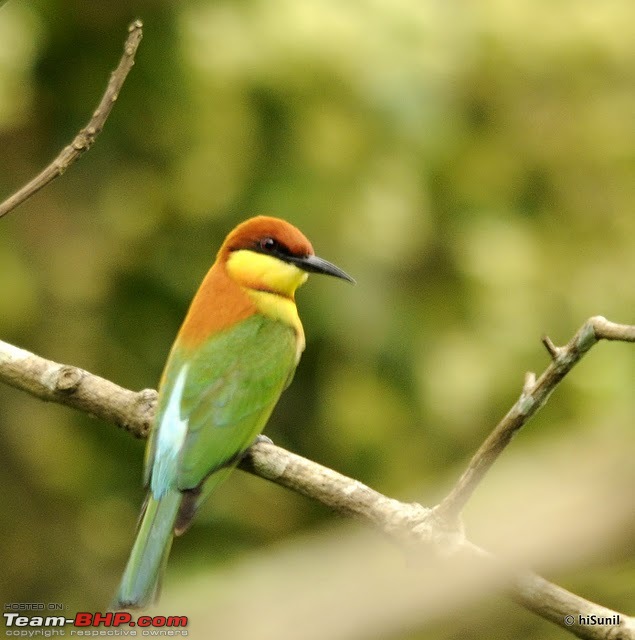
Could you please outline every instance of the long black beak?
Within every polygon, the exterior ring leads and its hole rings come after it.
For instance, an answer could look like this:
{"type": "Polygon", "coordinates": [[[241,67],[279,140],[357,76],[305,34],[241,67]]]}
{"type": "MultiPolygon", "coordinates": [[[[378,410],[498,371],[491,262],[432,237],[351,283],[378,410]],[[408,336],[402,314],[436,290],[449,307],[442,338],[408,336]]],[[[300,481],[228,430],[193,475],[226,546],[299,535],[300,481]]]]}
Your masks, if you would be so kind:
{"type": "Polygon", "coordinates": [[[289,257],[285,256],[285,260],[292,263],[307,272],[318,273],[329,275],[343,279],[356,285],[356,281],[344,271],[335,265],[315,255],[309,255],[303,257],[293,256],[289,257]]]}

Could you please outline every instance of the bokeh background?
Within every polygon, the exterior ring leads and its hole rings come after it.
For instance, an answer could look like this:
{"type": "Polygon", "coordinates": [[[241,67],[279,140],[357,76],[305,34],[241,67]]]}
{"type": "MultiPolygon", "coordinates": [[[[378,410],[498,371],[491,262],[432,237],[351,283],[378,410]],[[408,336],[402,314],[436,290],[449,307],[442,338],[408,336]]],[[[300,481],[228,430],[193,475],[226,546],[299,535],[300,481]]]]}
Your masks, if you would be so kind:
{"type": "MultiPolygon", "coordinates": [[[[635,95],[634,5],[631,0],[450,2],[411,0],[266,0],[220,1],[114,0],[108,3],[9,0],[0,10],[0,197],[7,197],[51,160],[89,118],[121,53],[128,23],[139,16],[146,27],[134,68],[96,145],[70,171],[0,222],[0,338],[56,361],[75,364],[134,390],[154,386],[185,310],[225,234],[240,220],[259,212],[287,218],[309,235],[318,253],[356,276],[357,287],[314,276],[297,296],[309,343],[292,387],[284,395],[266,431],[275,442],[401,499],[433,504],[446,492],[480,442],[518,396],[526,370],[542,371],[548,362],[539,336],[565,342],[591,314],[634,323],[635,224],[633,167],[635,95]]],[[[60,602],[72,610],[104,610],[124,567],[141,501],[142,443],[108,424],[2,386],[0,393],[0,583],[3,602],[60,602]]],[[[542,566],[545,576],[604,605],[635,614],[635,506],[633,478],[635,353],[629,345],[599,345],[559,388],[548,405],[513,443],[465,513],[468,532],[485,547],[523,510],[567,491],[560,518],[548,518],[561,537],[545,545],[553,559],[566,547],[569,561],[542,566]],[[617,501],[627,520],[600,543],[577,547],[567,535],[600,515],[603,499],[617,501]],[[573,463],[579,480],[599,469],[623,480],[588,498],[585,486],[563,482],[562,466],[573,463]]],[[[235,566],[260,566],[260,558],[328,532],[330,545],[348,526],[324,507],[237,471],[173,549],[164,594],[164,608],[183,592],[200,594],[199,606],[214,606],[209,590],[235,566]]],[[[449,615],[349,633],[348,638],[562,638],[568,634],[495,594],[449,615]]],[[[539,519],[505,541],[513,556],[515,539],[532,538],[547,523],[539,519]]],[[[304,638],[302,627],[289,627],[289,638],[304,638]]]]}

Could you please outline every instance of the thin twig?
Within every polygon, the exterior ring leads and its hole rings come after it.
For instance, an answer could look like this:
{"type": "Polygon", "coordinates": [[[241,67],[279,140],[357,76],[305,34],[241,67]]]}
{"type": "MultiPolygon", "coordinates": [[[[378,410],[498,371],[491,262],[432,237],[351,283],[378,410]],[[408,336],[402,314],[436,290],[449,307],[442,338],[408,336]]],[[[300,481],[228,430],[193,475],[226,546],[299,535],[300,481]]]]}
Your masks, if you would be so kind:
{"type": "Polygon", "coordinates": [[[129,33],[124,45],[124,51],[117,67],[111,76],[105,91],[92,117],[87,124],[47,167],[20,189],[0,204],[0,218],[9,213],[54,179],[62,174],[82,155],[91,147],[97,136],[101,131],[111,111],[128,74],[135,62],[135,56],[142,37],[142,23],[139,19],[130,24],[128,29],[129,33]]]}
{"type": "Polygon", "coordinates": [[[542,342],[549,354],[552,359],[555,360],[557,359],[560,353],[560,349],[555,345],[549,336],[546,335],[542,337],[542,342]]]}
{"type": "MultiPolygon", "coordinates": [[[[527,609],[586,640],[635,640],[635,618],[624,615],[584,599],[561,588],[528,571],[511,570],[489,553],[468,541],[460,529],[449,526],[448,520],[439,518],[438,508],[430,509],[415,503],[404,503],[380,494],[362,483],[267,442],[260,442],[252,446],[240,467],[244,470],[314,499],[344,515],[354,517],[373,526],[399,541],[414,544],[432,545],[456,556],[463,554],[499,565],[510,579],[510,597],[527,609]],[[574,616],[577,622],[579,614],[607,617],[619,615],[619,624],[610,627],[579,624],[569,625],[567,616],[574,616]]],[[[123,427],[138,437],[145,437],[154,415],[156,392],[152,390],[133,392],[84,370],[50,361],[6,343],[0,341],[0,380],[39,398],[67,405],[123,427]]],[[[599,339],[635,341],[635,328],[610,323],[602,318],[591,318],[564,349],[576,343],[579,358],[599,339]]],[[[542,383],[543,374],[531,393],[542,383]]]]}
{"type": "Polygon", "coordinates": [[[516,434],[538,410],[542,408],[555,388],[592,346],[602,339],[635,342],[635,326],[612,323],[601,316],[594,316],[584,323],[567,345],[557,348],[548,337],[543,338],[543,343],[551,355],[552,361],[540,377],[532,382],[531,376],[527,376],[520,397],[478,449],[454,487],[435,509],[438,516],[449,521],[457,520],[461,512],[475,490],[498,457],[516,434]]]}

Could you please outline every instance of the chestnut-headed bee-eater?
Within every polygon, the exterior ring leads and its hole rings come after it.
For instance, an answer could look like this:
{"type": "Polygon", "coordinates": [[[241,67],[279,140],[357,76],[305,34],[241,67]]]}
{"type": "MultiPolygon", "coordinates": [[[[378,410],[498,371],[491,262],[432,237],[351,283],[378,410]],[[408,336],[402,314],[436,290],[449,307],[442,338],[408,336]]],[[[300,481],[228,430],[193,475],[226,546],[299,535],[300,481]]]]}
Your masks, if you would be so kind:
{"type": "Polygon", "coordinates": [[[199,506],[214,488],[222,482],[263,429],[281,393],[290,383],[305,345],[305,338],[294,300],[295,290],[306,281],[309,272],[326,274],[354,282],[343,270],[316,255],[309,240],[295,227],[281,219],[259,216],[241,223],[228,235],[194,298],[168,357],[160,383],[156,417],[147,447],[145,462],[145,483],[148,489],[135,540],[113,607],[119,609],[145,606],[156,598],[173,539],[187,530],[199,506]]]}

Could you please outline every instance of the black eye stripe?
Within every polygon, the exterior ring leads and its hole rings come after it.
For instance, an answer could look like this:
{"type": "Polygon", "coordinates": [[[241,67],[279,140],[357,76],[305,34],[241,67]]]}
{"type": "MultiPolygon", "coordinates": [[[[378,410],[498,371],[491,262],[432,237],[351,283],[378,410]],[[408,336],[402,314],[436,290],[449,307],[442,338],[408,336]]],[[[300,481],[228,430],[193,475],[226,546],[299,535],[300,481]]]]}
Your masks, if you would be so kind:
{"type": "Polygon", "coordinates": [[[292,256],[291,251],[285,246],[273,238],[269,237],[264,237],[255,242],[255,250],[259,252],[272,255],[283,258],[292,256]]]}

